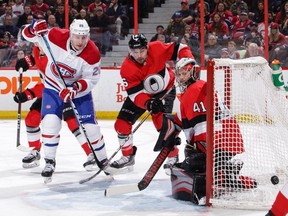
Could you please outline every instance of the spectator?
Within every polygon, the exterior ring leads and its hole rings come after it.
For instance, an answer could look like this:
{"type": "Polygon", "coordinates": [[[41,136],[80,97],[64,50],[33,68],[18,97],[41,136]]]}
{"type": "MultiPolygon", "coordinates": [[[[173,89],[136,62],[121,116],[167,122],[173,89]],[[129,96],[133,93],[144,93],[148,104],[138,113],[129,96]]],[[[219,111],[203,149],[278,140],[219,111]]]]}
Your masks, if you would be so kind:
{"type": "Polygon", "coordinates": [[[270,28],[271,28],[269,36],[269,51],[270,49],[269,58],[269,62],[277,58],[280,62],[284,62],[286,60],[287,50],[288,43],[286,38],[283,34],[279,32],[279,27],[278,23],[273,22],[272,24],[271,22],[270,28]]]}
{"type": "Polygon", "coordinates": [[[159,35],[164,35],[165,39],[165,41],[164,39],[165,43],[168,43],[170,40],[168,35],[164,33],[164,29],[163,25],[158,25],[156,28],[156,34],[151,38],[150,42],[158,40],[158,35],[161,34],[159,35]]]}
{"type": "Polygon", "coordinates": [[[12,37],[10,33],[9,32],[5,32],[3,36],[3,38],[0,42],[0,49],[5,49],[5,54],[2,60],[4,61],[1,64],[2,67],[8,67],[10,64],[13,58],[12,58],[15,53],[15,48],[16,48],[15,44],[11,39],[12,37]]]}
{"type": "MultiPolygon", "coordinates": [[[[274,23],[274,15],[272,11],[268,11],[268,36],[270,33],[270,25],[273,21],[274,23]]],[[[265,28],[265,24],[263,21],[262,23],[258,23],[258,30],[264,39],[265,30],[266,26],[265,28]]]]}
{"type": "Polygon", "coordinates": [[[177,11],[179,12],[174,12],[176,13],[172,16],[173,18],[173,19],[168,25],[165,31],[164,32],[171,38],[172,33],[174,35],[172,36],[180,37],[184,35],[185,31],[185,27],[187,24],[183,21],[183,17],[181,12],[177,11]]]}
{"type": "Polygon", "coordinates": [[[115,35],[117,39],[123,39],[128,35],[129,31],[129,18],[128,18],[126,9],[123,5],[118,3],[118,0],[111,0],[111,2],[109,6],[109,8],[107,8],[106,14],[108,15],[110,20],[110,24],[115,24],[116,26],[116,35],[115,35]]]}
{"type": "Polygon", "coordinates": [[[239,7],[243,8],[241,9],[244,10],[248,11],[248,6],[246,2],[242,0],[235,0],[235,2],[231,5],[230,10],[233,14],[234,14],[238,13],[236,11],[238,7],[239,7]]]}
{"type": "Polygon", "coordinates": [[[171,21],[175,20],[175,15],[179,12],[182,16],[182,21],[187,24],[191,24],[191,23],[193,19],[193,13],[190,11],[189,6],[189,0],[181,0],[181,10],[175,12],[172,16],[170,21],[173,22],[171,21]]]}
{"type": "Polygon", "coordinates": [[[31,8],[32,13],[35,18],[40,19],[44,19],[47,11],[49,7],[49,5],[45,3],[43,3],[43,0],[36,0],[36,4],[32,5],[31,8]]]}
{"type": "Polygon", "coordinates": [[[228,48],[222,48],[221,51],[221,58],[229,58],[229,55],[228,48]]]}
{"type": "Polygon", "coordinates": [[[214,19],[215,14],[219,14],[221,18],[222,21],[226,22],[227,26],[228,24],[229,29],[231,29],[231,25],[233,20],[233,13],[232,15],[231,11],[227,10],[225,4],[223,2],[219,2],[216,6],[216,8],[214,12],[210,15],[210,19],[209,23],[211,23],[214,19]]]}
{"type": "MultiPolygon", "coordinates": [[[[193,37],[193,39],[201,40],[200,39],[200,14],[198,13],[194,13],[193,15],[194,21],[193,19],[193,23],[190,24],[191,30],[191,37],[193,37]]],[[[186,27],[185,28],[186,30],[186,27]]]]}
{"type": "Polygon", "coordinates": [[[102,8],[104,12],[105,13],[107,9],[107,5],[100,0],[94,0],[94,2],[88,5],[87,11],[88,15],[93,16],[94,16],[93,13],[97,7],[102,7],[102,8]]]}
{"type": "Polygon", "coordinates": [[[286,11],[286,15],[283,20],[281,25],[280,26],[280,32],[287,36],[288,34],[288,8],[286,11]]]}
{"type": "Polygon", "coordinates": [[[240,54],[237,49],[236,47],[236,43],[233,41],[229,41],[228,43],[228,47],[227,49],[228,53],[228,57],[231,59],[240,59],[240,54]]]}
{"type": "Polygon", "coordinates": [[[277,12],[275,19],[275,22],[279,24],[281,24],[284,19],[286,15],[286,10],[288,10],[288,1],[285,1],[281,7],[281,11],[277,12]]]}
{"type": "Polygon", "coordinates": [[[0,18],[0,26],[3,25],[4,25],[4,20],[6,16],[7,15],[11,15],[12,17],[12,25],[16,25],[18,21],[18,17],[14,14],[12,12],[12,6],[8,5],[7,4],[5,8],[5,12],[0,18]]]}
{"type": "MultiPolygon", "coordinates": [[[[24,29],[25,25],[22,25],[18,32],[17,37],[17,41],[16,43],[17,47],[26,51],[26,54],[30,54],[32,51],[32,47],[33,43],[31,43],[24,39],[22,35],[22,30],[24,29]]],[[[33,21],[33,15],[31,14],[27,16],[27,20],[25,20],[26,25],[27,24],[31,24],[33,21]]]]}
{"type": "Polygon", "coordinates": [[[4,32],[3,37],[2,35],[2,40],[0,42],[0,49],[7,48],[11,48],[16,45],[15,44],[11,39],[12,37],[10,33],[10,32],[4,32]]]}
{"type": "Polygon", "coordinates": [[[81,9],[79,14],[74,18],[79,19],[83,19],[87,21],[88,22],[90,18],[90,16],[86,13],[88,12],[84,9],[81,9]]]}
{"type": "Polygon", "coordinates": [[[78,2],[80,1],[78,0],[73,0],[72,3],[71,9],[73,9],[77,11],[79,14],[82,8],[83,10],[84,8],[84,6],[78,2]]]}
{"type": "Polygon", "coordinates": [[[255,43],[257,43],[258,46],[263,46],[264,44],[264,39],[260,32],[258,30],[258,23],[254,22],[249,23],[251,24],[246,29],[245,35],[245,39],[248,38],[252,38],[255,43]]]}
{"type": "Polygon", "coordinates": [[[24,13],[21,15],[20,15],[16,26],[19,28],[20,28],[24,25],[28,23],[26,22],[28,15],[32,15],[31,6],[30,4],[26,4],[24,7],[24,13]]]}
{"type": "Polygon", "coordinates": [[[90,36],[92,40],[96,43],[100,50],[102,56],[106,55],[106,51],[111,51],[112,49],[111,41],[112,35],[110,31],[109,30],[109,19],[108,15],[105,14],[102,7],[100,6],[95,9],[96,12],[96,16],[91,17],[88,23],[91,28],[90,32],[91,36],[90,36]]]}
{"type": "Polygon", "coordinates": [[[261,46],[260,48],[256,43],[250,43],[248,46],[247,50],[244,56],[244,58],[254,57],[256,56],[260,56],[264,57],[264,52],[261,46]]]}
{"type": "MultiPolygon", "coordinates": [[[[65,28],[65,9],[64,4],[60,4],[57,6],[56,13],[54,14],[56,19],[56,23],[58,24],[60,28],[65,28]]],[[[69,16],[69,23],[73,22],[72,21],[72,18],[70,14],[69,16]]]]}
{"type": "Polygon", "coordinates": [[[247,27],[249,26],[252,21],[252,20],[249,19],[248,15],[248,11],[242,11],[240,15],[240,20],[236,22],[236,23],[233,29],[232,36],[233,40],[237,40],[240,42],[238,43],[243,43],[244,39],[245,32],[247,27]]]}
{"type": "Polygon", "coordinates": [[[9,67],[13,67],[14,68],[16,64],[17,60],[18,60],[25,57],[25,51],[22,49],[18,49],[18,51],[16,53],[16,58],[12,59],[12,61],[9,66],[9,67]]]}
{"type": "Polygon", "coordinates": [[[59,25],[57,24],[55,16],[52,14],[48,16],[47,23],[48,29],[50,29],[54,27],[59,27],[59,25]]]}
{"type": "Polygon", "coordinates": [[[258,0],[257,9],[254,13],[251,13],[253,17],[252,20],[257,23],[265,22],[264,21],[264,2],[262,0],[258,0]]]}
{"type": "Polygon", "coordinates": [[[218,44],[217,36],[212,34],[208,34],[208,39],[207,44],[204,49],[205,54],[204,55],[205,61],[205,65],[207,65],[208,60],[211,59],[216,58],[220,58],[221,56],[221,52],[222,46],[218,44]]]}
{"type": "Polygon", "coordinates": [[[8,13],[4,18],[4,25],[0,26],[0,34],[3,34],[4,32],[8,32],[14,37],[12,38],[17,38],[17,33],[18,35],[19,28],[13,25],[13,22],[12,15],[8,15],[8,13]]]}
{"type": "MultiPolygon", "coordinates": [[[[162,43],[166,43],[166,38],[164,34],[157,34],[157,38],[156,41],[161,41],[162,43]]],[[[150,40],[150,42],[151,42],[151,41],[150,40]]]]}
{"type": "Polygon", "coordinates": [[[218,40],[227,40],[229,37],[229,30],[228,26],[221,18],[219,14],[215,14],[213,17],[213,21],[209,24],[207,26],[208,33],[212,33],[218,37],[218,40]]]}
{"type": "Polygon", "coordinates": [[[19,19],[19,15],[20,17],[24,12],[24,2],[23,4],[22,0],[15,0],[15,4],[12,6],[12,10],[13,14],[15,14],[19,19]]]}

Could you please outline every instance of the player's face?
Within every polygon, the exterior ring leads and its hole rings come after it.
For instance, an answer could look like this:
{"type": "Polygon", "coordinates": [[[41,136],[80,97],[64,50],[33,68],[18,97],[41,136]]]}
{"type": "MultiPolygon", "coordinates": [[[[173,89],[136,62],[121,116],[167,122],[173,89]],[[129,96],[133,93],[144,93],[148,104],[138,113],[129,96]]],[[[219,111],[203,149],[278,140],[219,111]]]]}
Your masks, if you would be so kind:
{"type": "Polygon", "coordinates": [[[147,48],[140,48],[138,49],[131,49],[131,54],[133,57],[137,62],[137,63],[142,64],[144,64],[146,60],[147,56],[147,48]]]}
{"type": "Polygon", "coordinates": [[[84,49],[88,41],[89,37],[88,35],[78,35],[72,34],[71,39],[72,46],[77,50],[79,51],[80,50],[84,49]]]}
{"type": "Polygon", "coordinates": [[[191,65],[187,65],[183,67],[179,70],[178,70],[176,74],[178,82],[180,83],[184,83],[190,79],[191,77],[191,73],[192,69],[191,65]]]}

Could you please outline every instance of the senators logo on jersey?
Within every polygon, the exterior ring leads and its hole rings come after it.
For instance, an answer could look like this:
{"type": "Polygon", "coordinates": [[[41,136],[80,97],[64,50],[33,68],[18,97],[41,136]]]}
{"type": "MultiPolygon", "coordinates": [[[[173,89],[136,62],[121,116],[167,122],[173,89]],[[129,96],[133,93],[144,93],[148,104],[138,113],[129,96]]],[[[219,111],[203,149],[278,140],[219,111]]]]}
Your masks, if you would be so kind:
{"type": "Polygon", "coordinates": [[[57,64],[58,68],[58,69],[54,63],[52,63],[51,68],[52,73],[58,78],[60,78],[58,72],[58,70],[59,69],[61,74],[64,79],[69,78],[74,78],[74,76],[76,72],[76,70],[71,68],[68,66],[62,63],[57,62],[57,64]]]}

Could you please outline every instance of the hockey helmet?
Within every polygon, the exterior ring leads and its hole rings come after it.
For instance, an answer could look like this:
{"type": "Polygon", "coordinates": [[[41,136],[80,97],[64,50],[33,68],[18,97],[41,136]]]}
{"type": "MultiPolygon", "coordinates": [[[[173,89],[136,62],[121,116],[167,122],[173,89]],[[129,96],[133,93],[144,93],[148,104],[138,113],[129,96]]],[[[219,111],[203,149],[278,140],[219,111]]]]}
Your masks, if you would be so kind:
{"type": "Polygon", "coordinates": [[[176,80],[177,81],[181,92],[182,92],[186,91],[187,87],[191,84],[200,79],[200,69],[195,60],[191,58],[181,58],[176,64],[175,68],[176,80]],[[180,78],[181,74],[184,77],[180,78]]]}
{"type": "Polygon", "coordinates": [[[74,19],[70,26],[70,32],[71,34],[80,35],[89,35],[90,29],[90,28],[86,20],[82,19],[74,19]]]}
{"type": "Polygon", "coordinates": [[[136,35],[132,35],[129,42],[129,48],[131,49],[135,49],[140,48],[147,47],[148,42],[145,36],[143,35],[145,34],[134,34],[136,35]]]}

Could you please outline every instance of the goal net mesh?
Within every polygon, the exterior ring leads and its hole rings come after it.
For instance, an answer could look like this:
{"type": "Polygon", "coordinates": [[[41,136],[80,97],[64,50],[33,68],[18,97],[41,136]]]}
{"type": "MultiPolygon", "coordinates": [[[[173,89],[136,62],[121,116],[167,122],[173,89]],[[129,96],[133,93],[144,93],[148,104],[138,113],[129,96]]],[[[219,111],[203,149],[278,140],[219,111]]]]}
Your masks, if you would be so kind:
{"type": "MultiPolygon", "coordinates": [[[[255,209],[264,208],[268,209],[272,204],[278,192],[287,180],[288,166],[288,93],[273,85],[272,76],[272,70],[265,59],[261,57],[255,57],[251,58],[238,60],[224,59],[214,59],[214,94],[219,95],[213,98],[213,107],[214,111],[213,122],[214,133],[213,138],[213,175],[212,196],[210,200],[213,206],[221,206],[235,208],[246,208],[255,209]],[[229,109],[228,113],[224,113],[224,118],[219,117],[219,108],[221,111],[221,105],[229,109]],[[279,184],[272,184],[271,179],[272,176],[277,176],[279,180],[279,184]],[[218,128],[222,128],[223,133],[222,136],[217,135],[218,128]]],[[[212,72],[208,70],[207,73],[212,72]]]]}

